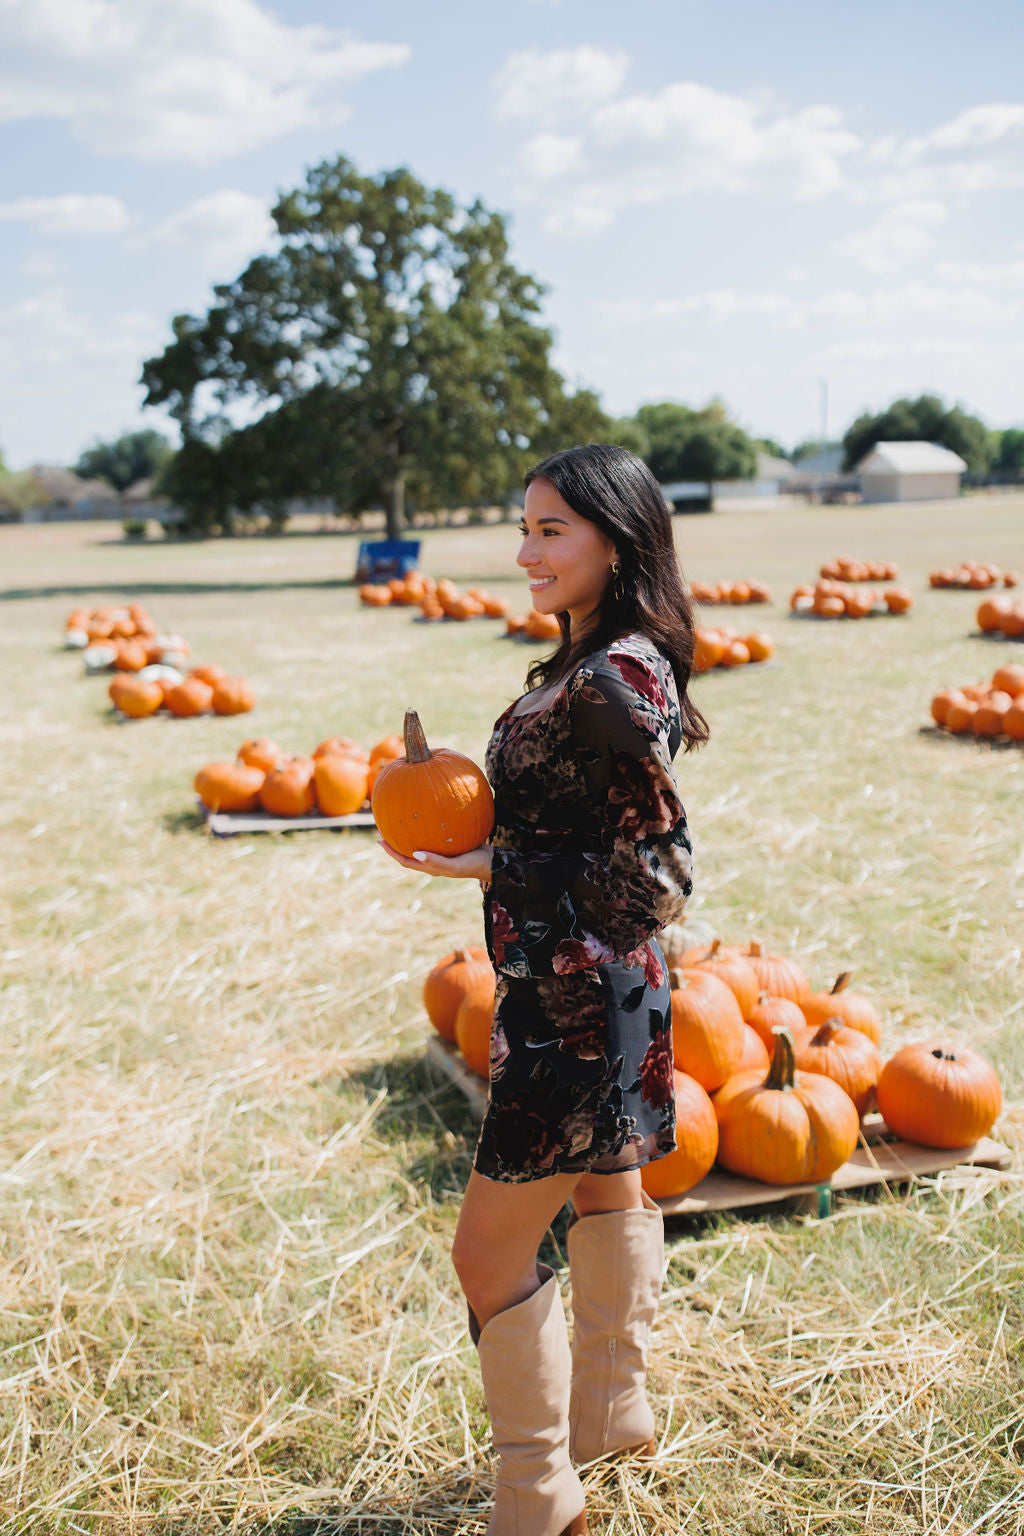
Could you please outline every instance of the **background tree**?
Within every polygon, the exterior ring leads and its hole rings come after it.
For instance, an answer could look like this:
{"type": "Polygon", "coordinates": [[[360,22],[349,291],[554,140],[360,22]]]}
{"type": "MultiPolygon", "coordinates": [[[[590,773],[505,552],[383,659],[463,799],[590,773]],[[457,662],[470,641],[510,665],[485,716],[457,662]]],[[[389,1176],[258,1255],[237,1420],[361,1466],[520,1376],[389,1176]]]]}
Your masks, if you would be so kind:
{"type": "Polygon", "coordinates": [[[790,455],[787,451],[778,441],[768,437],[755,439],[755,448],[766,454],[783,459],[789,459],[790,455]]]}
{"type": "Polygon", "coordinates": [[[119,492],[141,479],[148,478],[156,479],[174,455],[174,449],[164,436],[156,430],[146,429],[123,434],[112,442],[97,441],[83,452],[74,468],[75,473],[87,479],[97,478],[105,480],[119,492]]]}
{"type": "Polygon", "coordinates": [[[1024,430],[1016,428],[1008,428],[1001,432],[993,434],[993,458],[991,467],[1001,474],[1024,475],[1024,430]]]}
{"type": "Polygon", "coordinates": [[[972,473],[983,473],[990,467],[991,443],[989,430],[981,420],[964,412],[958,405],[948,409],[938,396],[923,395],[915,399],[900,398],[878,415],[863,414],[855,420],[843,438],[844,468],[850,471],[879,441],[924,441],[941,445],[960,455],[972,473]]]}
{"type": "Polygon", "coordinates": [[[291,498],[330,495],[342,511],[385,506],[390,537],[401,534],[407,497],[419,507],[504,498],[532,456],[577,438],[582,423],[606,419],[589,392],[567,396],[562,378],[549,362],[550,332],[538,323],[542,287],[511,264],[504,219],[478,202],[461,209],[445,191],[426,188],[405,168],[362,177],[346,158],[311,169],[305,186],[283,196],[272,211],[280,237],[279,249],[255,259],[234,282],[215,288],[216,301],[203,319],[180,315],[173,321],[174,342],[143,366],[147,405],[166,405],[182,428],[184,447],[173,477],[176,497],[192,528],[228,527],[235,509],[270,506],[279,519],[291,498]],[[223,456],[216,475],[209,455],[223,456]]]}
{"type": "Polygon", "coordinates": [[[650,446],[645,458],[653,474],[662,483],[684,480],[704,481],[710,485],[713,481],[751,478],[756,472],[757,452],[754,444],[744,431],[730,420],[724,404],[716,399],[698,411],[672,402],[644,405],[636,413],[635,420],[646,435],[650,446]]]}

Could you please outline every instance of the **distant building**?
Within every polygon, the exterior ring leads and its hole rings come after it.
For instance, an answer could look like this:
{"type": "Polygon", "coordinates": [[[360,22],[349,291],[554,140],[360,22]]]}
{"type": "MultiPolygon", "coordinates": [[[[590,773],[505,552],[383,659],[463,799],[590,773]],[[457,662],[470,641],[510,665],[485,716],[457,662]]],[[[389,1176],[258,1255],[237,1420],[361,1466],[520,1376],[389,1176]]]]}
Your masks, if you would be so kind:
{"type": "Polygon", "coordinates": [[[805,456],[790,467],[792,471],[786,488],[791,494],[800,495],[823,502],[835,502],[858,499],[861,489],[860,477],[855,473],[843,470],[844,449],[839,445],[805,456]]]}
{"type": "Polygon", "coordinates": [[[758,451],[754,478],[745,480],[715,481],[714,486],[714,499],[724,498],[773,497],[787,492],[795,467],[789,460],[758,451]]]}
{"type": "Polygon", "coordinates": [[[120,498],[115,490],[104,481],[97,479],[87,480],[62,467],[35,465],[29,472],[40,489],[40,503],[25,511],[24,520],[32,522],[98,519],[120,517],[122,513],[120,498]]]}
{"type": "Polygon", "coordinates": [[[883,441],[877,443],[860,461],[856,467],[861,480],[863,501],[875,503],[949,499],[960,496],[961,476],[967,469],[965,461],[946,447],[922,441],[883,441]]]}

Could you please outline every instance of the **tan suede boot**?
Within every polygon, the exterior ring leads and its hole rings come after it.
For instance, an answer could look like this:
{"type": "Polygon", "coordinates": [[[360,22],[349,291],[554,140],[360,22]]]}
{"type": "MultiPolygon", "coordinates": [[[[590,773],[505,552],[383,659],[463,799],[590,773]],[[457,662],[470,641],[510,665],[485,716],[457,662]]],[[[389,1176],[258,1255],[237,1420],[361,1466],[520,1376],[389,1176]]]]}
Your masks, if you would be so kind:
{"type": "Polygon", "coordinates": [[[568,1410],[571,1361],[566,1323],[557,1281],[549,1267],[537,1266],[542,1285],[527,1300],[492,1317],[476,1337],[485,1397],[491,1419],[493,1444],[500,1457],[493,1510],[487,1536],[585,1536],[587,1528],[582,1485],[568,1458],[568,1410]]]}
{"type": "Polygon", "coordinates": [[[573,1221],[567,1233],[574,1320],[570,1414],[570,1450],[573,1461],[580,1464],[622,1451],[654,1455],[655,1420],[645,1392],[647,1349],[662,1284],[664,1253],[663,1217],[657,1205],[644,1194],[644,1209],[598,1213],[573,1221]]]}

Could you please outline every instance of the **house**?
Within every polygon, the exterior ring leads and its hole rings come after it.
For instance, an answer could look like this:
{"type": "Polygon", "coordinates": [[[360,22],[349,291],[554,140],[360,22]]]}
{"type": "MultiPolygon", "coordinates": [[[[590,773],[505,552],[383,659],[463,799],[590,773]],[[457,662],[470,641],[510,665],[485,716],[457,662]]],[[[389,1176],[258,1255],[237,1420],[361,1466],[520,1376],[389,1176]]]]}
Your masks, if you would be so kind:
{"type": "Polygon", "coordinates": [[[714,499],[773,497],[787,492],[790,480],[794,472],[794,465],[788,460],[774,456],[759,450],[754,478],[746,480],[716,481],[714,485],[714,499]]]}
{"type": "Polygon", "coordinates": [[[87,480],[60,466],[32,466],[30,473],[39,488],[40,502],[25,513],[25,521],[35,522],[97,519],[121,517],[122,509],[118,494],[107,482],[97,479],[87,480]]]}
{"type": "Polygon", "coordinates": [[[861,488],[860,477],[854,473],[843,470],[844,451],[841,444],[830,447],[824,447],[815,453],[804,456],[791,467],[791,474],[786,488],[789,494],[807,496],[807,500],[834,503],[859,499],[861,488]]]}
{"type": "Polygon", "coordinates": [[[861,478],[863,501],[873,503],[949,499],[959,497],[961,476],[968,467],[962,458],[943,446],[923,441],[880,441],[855,466],[861,478]]]}

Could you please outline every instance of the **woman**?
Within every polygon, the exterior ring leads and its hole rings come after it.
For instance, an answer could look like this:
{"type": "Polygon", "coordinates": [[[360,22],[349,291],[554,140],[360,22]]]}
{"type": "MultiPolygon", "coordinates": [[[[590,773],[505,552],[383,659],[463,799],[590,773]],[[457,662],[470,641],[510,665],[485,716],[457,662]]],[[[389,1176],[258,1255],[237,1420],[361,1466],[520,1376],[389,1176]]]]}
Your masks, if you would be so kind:
{"type": "Polygon", "coordinates": [[[529,667],[527,691],[497,720],[486,758],[497,814],[490,844],[456,857],[390,854],[406,867],[448,877],[478,879],[484,888],[486,939],[497,976],[489,1100],[453,1246],[453,1262],[466,1297],[500,1464],[490,1536],[574,1536],[586,1530],[583,1490],[573,1465],[621,1451],[654,1452],[654,1421],[644,1390],[647,1342],[662,1281],[663,1235],[660,1211],[641,1190],[640,1167],[675,1148],[669,986],[655,934],[680,913],[691,888],[691,849],[670,763],[681,743],[687,750],[707,740],[707,725],[687,694],[694,644],[692,612],[676,561],[669,512],[656,481],[641,461],[616,446],[593,444],[554,454],[528,473],[518,564],[527,571],[534,608],[559,615],[562,639],[554,655],[529,667]],[[574,1321],[571,1355],[556,1278],[536,1257],[555,1214],[572,1200],[568,1245],[574,1321]]]}

